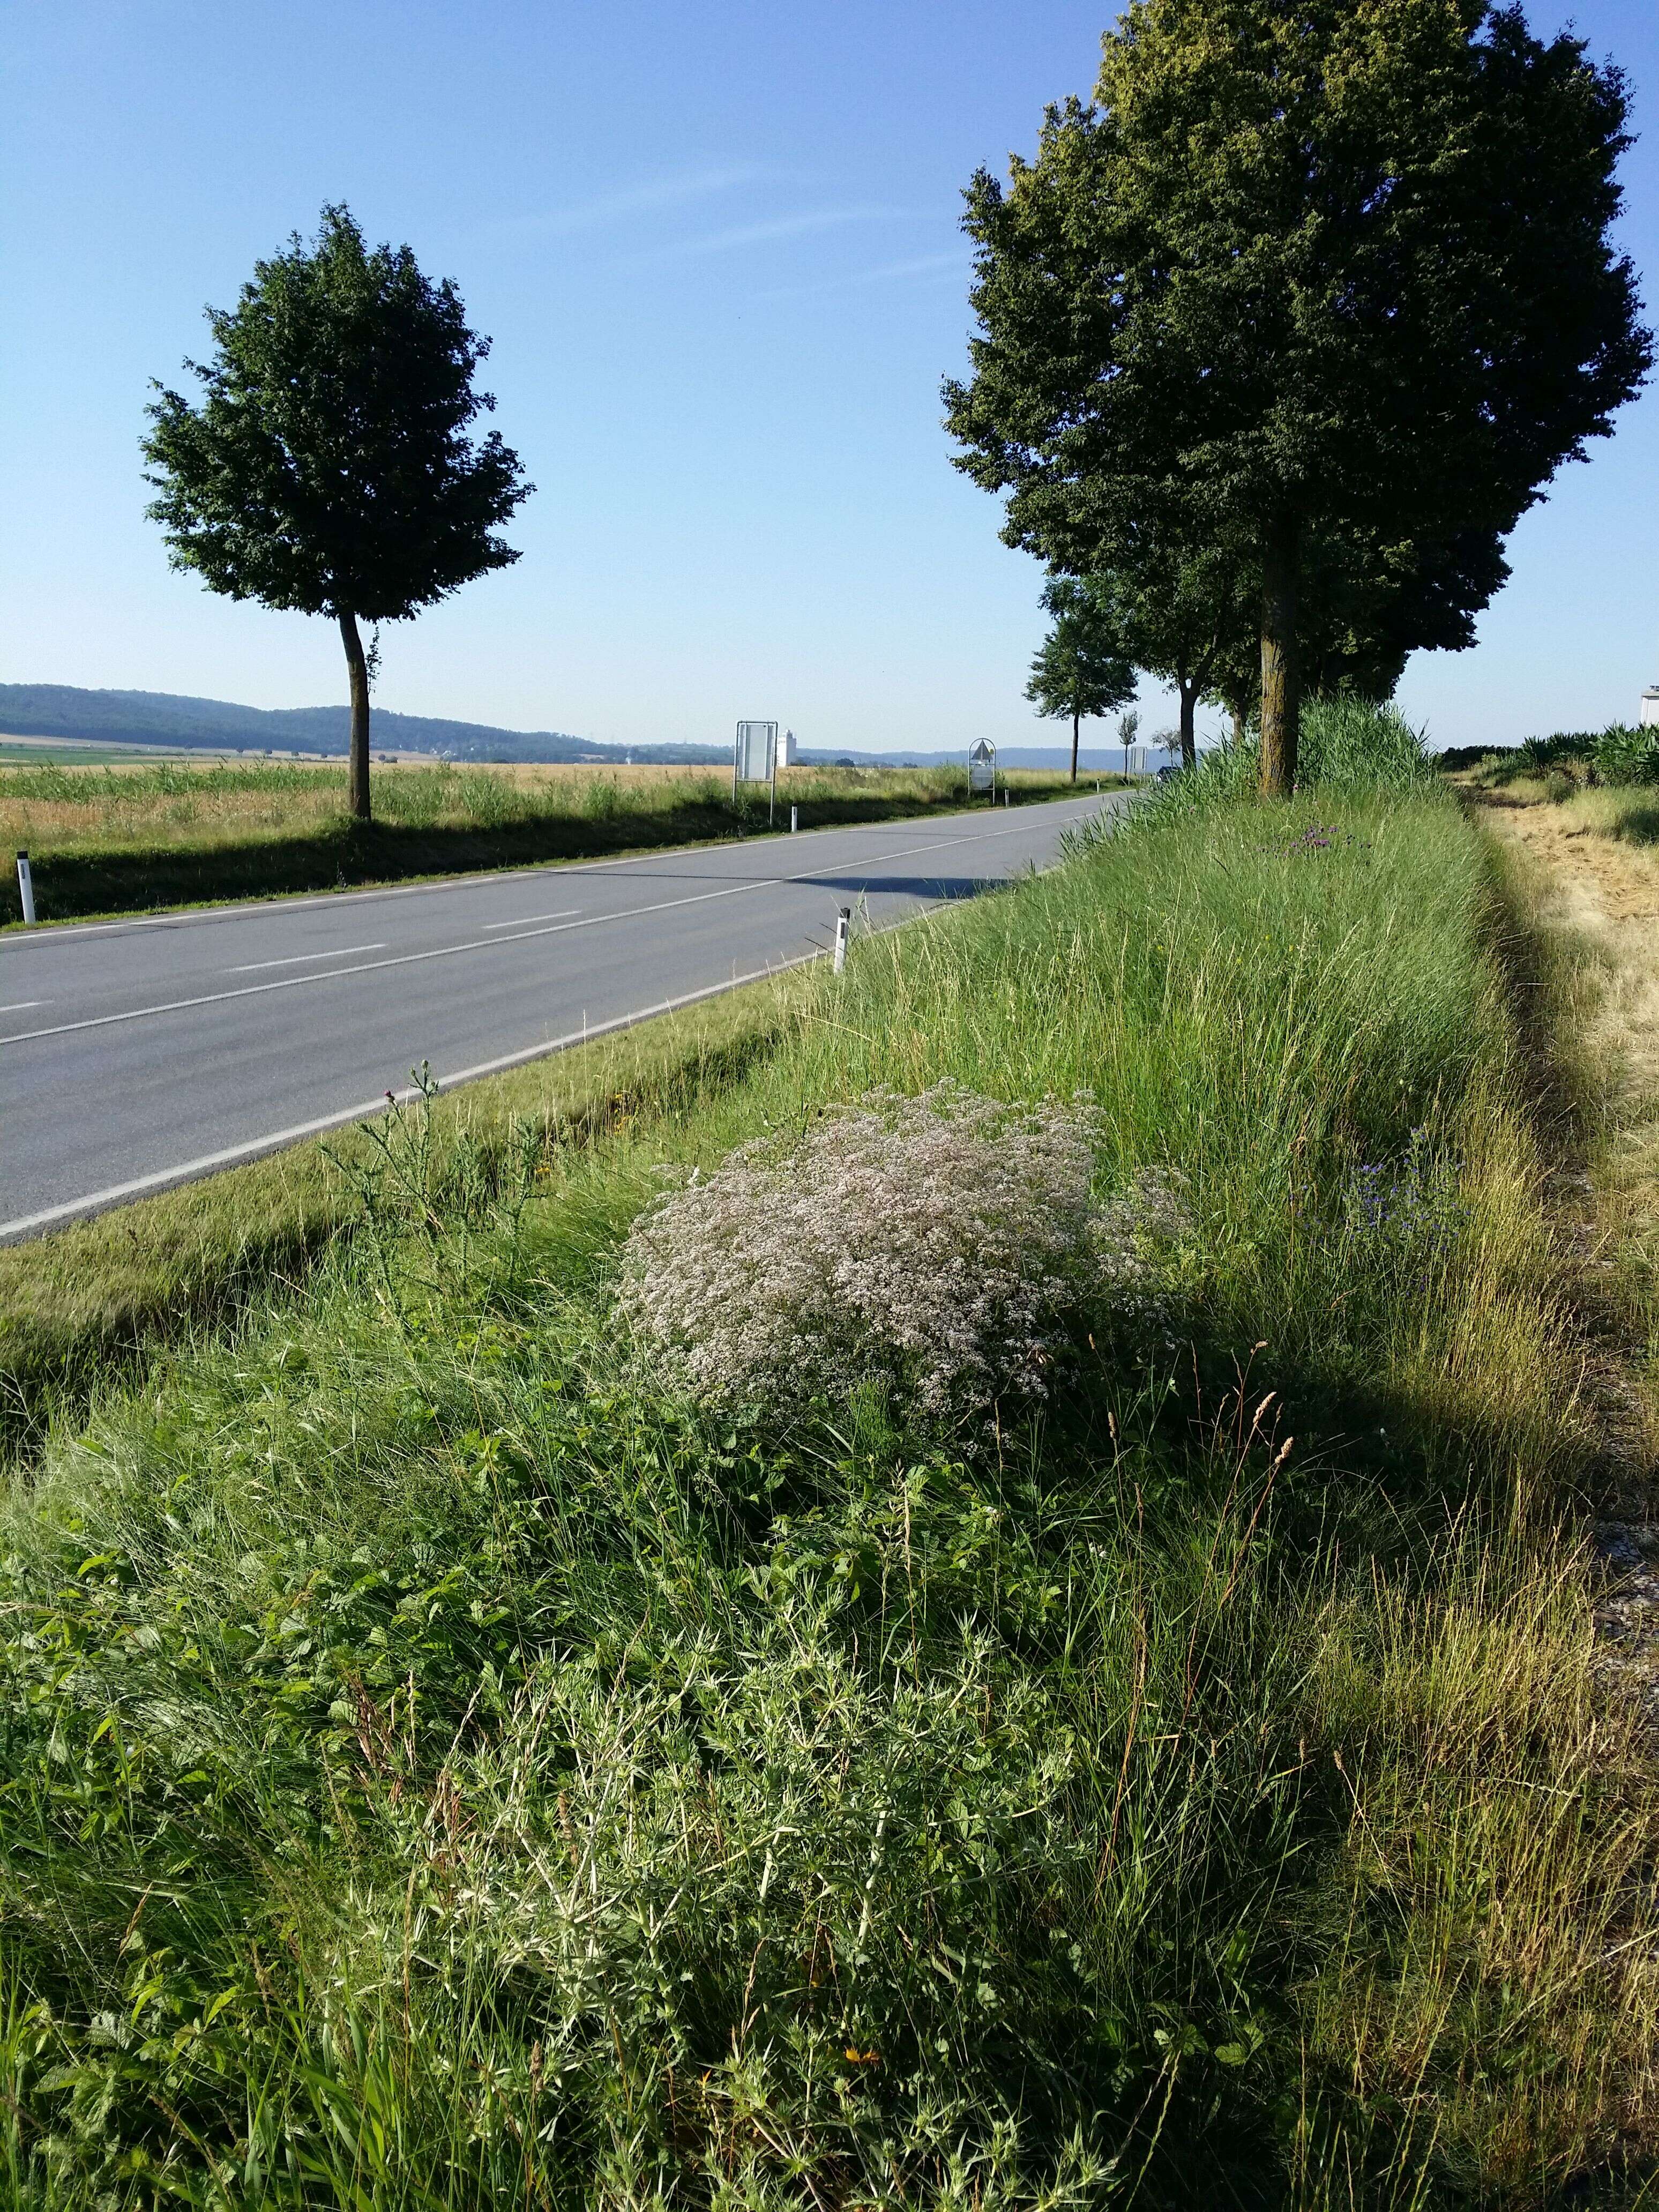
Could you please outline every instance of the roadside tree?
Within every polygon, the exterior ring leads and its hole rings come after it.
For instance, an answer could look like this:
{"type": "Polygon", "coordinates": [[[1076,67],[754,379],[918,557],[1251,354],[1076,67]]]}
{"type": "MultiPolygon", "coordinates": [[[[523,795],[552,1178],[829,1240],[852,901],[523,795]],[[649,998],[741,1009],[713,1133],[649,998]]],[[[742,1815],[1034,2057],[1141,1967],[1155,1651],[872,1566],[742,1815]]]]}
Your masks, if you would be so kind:
{"type": "Polygon", "coordinates": [[[1225,660],[1254,637],[1254,573],[1247,556],[1216,545],[1176,548],[1156,544],[1138,545],[1132,560],[1091,579],[1091,586],[1124,652],[1134,666],[1173,686],[1178,697],[1178,741],[1183,767],[1195,765],[1195,712],[1198,701],[1213,691],[1225,660]]]}
{"type": "Polygon", "coordinates": [[[358,624],[404,620],[477,577],[520,557],[495,532],[529,494],[517,456],[494,431],[475,443],[467,428],[495,400],[473,385],[490,343],[470,330],[454,285],[427,279],[409,247],[369,249],[344,206],[327,206],[313,247],[295,234],[286,252],[257,264],[234,310],[207,310],[216,351],[210,363],[186,362],[204,386],[199,406],[159,384],[143,449],[157,496],[147,512],[164,526],[173,566],[198,573],[211,590],[274,608],[331,616],[339,626],[348,667],[351,707],[350,805],[356,819],[369,820],[369,696],[374,655],[365,652],[358,624]]]}
{"type": "Polygon", "coordinates": [[[959,467],[1008,501],[1004,538],[1067,574],[1134,577],[1204,543],[1248,543],[1257,581],[1263,789],[1288,793],[1296,775],[1302,587],[1320,531],[1367,532],[1384,544],[1503,538],[1564,459],[1578,457],[1644,380],[1651,358],[1630,263],[1609,247],[1626,112],[1625,81],[1572,36],[1534,39],[1519,7],[1451,0],[1132,0],[1104,41],[1096,102],[1049,109],[1035,162],[1015,160],[1007,187],[982,170],[969,186],[966,228],[978,244],[971,380],[945,386],[959,467]]]}
{"type": "MultiPolygon", "coordinates": [[[[1443,543],[1388,543],[1375,532],[1322,526],[1309,534],[1298,597],[1297,646],[1303,690],[1308,695],[1349,695],[1379,702],[1391,696],[1412,652],[1423,649],[1462,650],[1475,642],[1475,617],[1510,574],[1500,538],[1492,532],[1466,531],[1443,543]]],[[[1257,716],[1261,695],[1261,650],[1247,621],[1211,663],[1206,695],[1228,708],[1237,742],[1257,716]]],[[[1259,594],[1259,575],[1253,572],[1243,599],[1259,594]]]]}
{"type": "Polygon", "coordinates": [[[1073,729],[1070,781],[1078,781],[1080,720],[1104,715],[1133,698],[1136,684],[1133,668],[1124,657],[1107,607],[1091,582],[1055,576],[1045,586],[1042,602],[1052,618],[1052,628],[1035,659],[1025,695],[1045,717],[1071,720],[1073,729]]]}

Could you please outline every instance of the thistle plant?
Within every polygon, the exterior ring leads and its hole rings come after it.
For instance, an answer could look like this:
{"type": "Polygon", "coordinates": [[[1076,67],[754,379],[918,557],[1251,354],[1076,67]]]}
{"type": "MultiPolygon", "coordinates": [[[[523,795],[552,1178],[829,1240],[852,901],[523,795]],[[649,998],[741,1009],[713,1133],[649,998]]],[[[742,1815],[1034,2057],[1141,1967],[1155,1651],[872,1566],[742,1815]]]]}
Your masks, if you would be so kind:
{"type": "Polygon", "coordinates": [[[821,1117],[793,1145],[773,1136],[738,1147],[714,1171],[665,1193],[635,1224],[625,1254],[618,1308],[642,1346],[674,1382],[705,1401],[789,1410],[875,1383],[919,1412],[936,1418],[985,1407],[998,1397],[1045,1398],[1066,1358],[1073,1315],[1142,1319],[1158,1302],[1158,1254],[1180,1231],[1182,1212],[1168,1179],[1149,1170],[1115,1196],[1097,1194],[1098,1117],[1085,1100],[1012,1107],[947,1081],[914,1098],[881,1089],[821,1117]]]}

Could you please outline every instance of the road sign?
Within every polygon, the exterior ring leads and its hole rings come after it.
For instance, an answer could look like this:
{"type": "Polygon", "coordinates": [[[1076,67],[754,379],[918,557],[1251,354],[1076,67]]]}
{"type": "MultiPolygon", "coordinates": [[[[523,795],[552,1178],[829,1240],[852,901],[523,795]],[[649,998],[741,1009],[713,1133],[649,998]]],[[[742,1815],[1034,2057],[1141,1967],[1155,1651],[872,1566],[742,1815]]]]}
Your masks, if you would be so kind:
{"type": "Polygon", "coordinates": [[[775,774],[779,724],[774,720],[738,720],[734,752],[734,781],[770,782],[775,774]]]}
{"type": "Polygon", "coordinates": [[[740,782],[766,782],[771,787],[770,805],[775,808],[779,726],[776,720],[741,720],[737,723],[734,749],[732,798],[735,805],[740,782]]]}
{"type": "Polygon", "coordinates": [[[969,793],[988,793],[994,797],[996,780],[995,763],[997,749],[990,741],[981,739],[975,743],[968,751],[969,793]]]}

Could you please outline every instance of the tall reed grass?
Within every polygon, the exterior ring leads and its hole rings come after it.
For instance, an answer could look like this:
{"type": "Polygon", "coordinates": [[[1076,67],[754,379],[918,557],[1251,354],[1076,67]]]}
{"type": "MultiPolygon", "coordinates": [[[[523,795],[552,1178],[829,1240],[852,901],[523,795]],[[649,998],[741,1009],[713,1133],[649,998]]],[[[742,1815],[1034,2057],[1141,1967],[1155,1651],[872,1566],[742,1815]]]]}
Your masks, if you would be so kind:
{"type": "MultiPolygon", "coordinates": [[[[1386,791],[1404,795],[1423,789],[1437,772],[1423,737],[1391,703],[1380,707],[1363,699],[1338,696],[1309,700],[1301,709],[1297,787],[1305,793],[1370,795],[1386,791]]],[[[1250,737],[1201,755],[1195,768],[1154,788],[1151,804],[1138,810],[1138,827],[1178,815],[1196,815],[1227,800],[1246,798],[1255,791],[1260,775],[1259,739],[1250,737]]]]}
{"type": "Polygon", "coordinates": [[[51,1452],[4,1513],[5,1732],[0,1745],[0,2172],[19,2204],[424,2208],[489,2205],[1539,2205],[1633,2185],[1655,2141],[1654,1789],[1630,1719],[1597,1695],[1587,1583],[1560,1504],[1588,1449],[1492,938],[1495,896],[1478,838],[1448,800],[1419,789],[1172,812],[1014,892],[858,945],[846,976],[812,983],[780,1049],[740,1079],[439,1204],[419,1110],[389,1121],[359,1237],[233,1343],[177,1358],[51,1452]],[[1150,1168],[1180,1178],[1189,1246],[1160,1328],[1125,1342],[1079,1322],[1077,1381],[1051,1405],[927,1423],[866,1389],[755,1427],[665,1385],[617,1320],[618,1258],[665,1166],[714,1168],[738,1142],[805,1129],[830,1102],[954,1081],[1012,1103],[1091,1095],[1106,1190],[1150,1168]]]}

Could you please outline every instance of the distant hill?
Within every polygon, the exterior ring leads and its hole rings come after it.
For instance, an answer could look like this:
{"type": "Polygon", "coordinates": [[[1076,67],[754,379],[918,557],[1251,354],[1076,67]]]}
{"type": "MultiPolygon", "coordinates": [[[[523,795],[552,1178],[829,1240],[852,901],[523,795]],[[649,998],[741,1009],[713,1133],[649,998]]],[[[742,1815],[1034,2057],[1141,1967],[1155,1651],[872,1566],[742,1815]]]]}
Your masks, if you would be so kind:
{"type": "MultiPolygon", "coordinates": [[[[926,768],[965,764],[968,747],[966,739],[961,746],[943,750],[891,750],[881,752],[801,748],[796,756],[799,765],[836,765],[926,768]]],[[[1071,757],[1069,743],[1063,746],[1000,744],[997,759],[1003,767],[1026,771],[1054,771],[1069,769],[1071,757]]],[[[1079,748],[1079,773],[1115,773],[1123,767],[1123,750],[1119,746],[1079,748]]],[[[1164,757],[1152,748],[1136,744],[1132,750],[1131,767],[1140,769],[1157,765],[1164,757]]]]}
{"type": "MultiPolygon", "coordinates": [[[[199,697],[132,690],[96,690],[62,685],[0,684],[0,733],[216,750],[295,750],[343,756],[349,740],[349,710],[343,705],[272,711],[199,697]]],[[[438,718],[409,715],[376,708],[371,733],[377,750],[424,752],[460,760],[556,763],[598,758],[618,762],[708,763],[730,762],[729,750],[685,744],[615,746],[552,732],[520,732],[438,718]]]]}
{"type": "MultiPolygon", "coordinates": [[[[50,684],[0,684],[0,734],[208,750],[303,752],[343,757],[349,740],[349,711],[344,704],[275,711],[191,696],[50,684]]],[[[730,747],[678,744],[615,745],[554,732],[525,732],[440,718],[410,715],[375,707],[371,735],[376,750],[424,753],[463,761],[559,763],[599,759],[617,763],[731,765],[730,747]]],[[[966,738],[960,746],[939,750],[800,749],[797,757],[802,765],[936,766],[965,762],[966,738]]],[[[1000,757],[1012,768],[1051,770],[1069,767],[1069,745],[1003,746],[1000,757]]],[[[1079,765],[1091,774],[1121,766],[1120,748],[1084,747],[1079,765]]]]}

